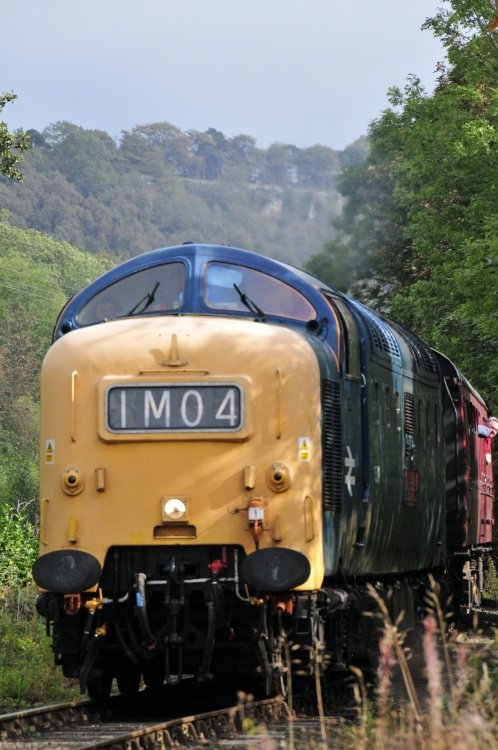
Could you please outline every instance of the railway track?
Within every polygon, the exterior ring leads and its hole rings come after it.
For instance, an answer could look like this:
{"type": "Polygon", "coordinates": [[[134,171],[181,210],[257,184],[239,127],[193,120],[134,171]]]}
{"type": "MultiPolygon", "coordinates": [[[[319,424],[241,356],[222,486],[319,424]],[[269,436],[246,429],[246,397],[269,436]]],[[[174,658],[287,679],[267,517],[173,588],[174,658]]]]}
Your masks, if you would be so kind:
{"type": "MultiPolygon", "coordinates": [[[[217,693],[215,686],[200,690],[197,697],[192,687],[183,692],[177,687],[169,692],[143,690],[133,698],[115,695],[103,704],[88,700],[57,704],[0,715],[0,750],[19,750],[28,746],[31,750],[87,750],[91,748],[117,750],[147,750],[212,745],[218,740],[237,737],[238,744],[244,732],[259,725],[286,725],[291,716],[289,707],[282,697],[260,701],[246,700],[235,705],[226,706],[230,699],[227,693],[217,693]],[[182,715],[187,708],[189,715],[182,715]]],[[[487,636],[486,631],[498,623],[498,610],[481,608],[476,612],[479,616],[479,630],[463,629],[451,642],[464,640],[471,646],[493,643],[494,639],[487,636]]],[[[337,688],[331,688],[334,695],[334,710],[325,718],[329,729],[342,721],[354,721],[356,715],[349,702],[336,704],[337,688]]],[[[309,705],[309,696],[295,696],[299,717],[292,730],[297,730],[304,717],[315,714],[316,706],[309,705]]],[[[420,680],[420,689],[425,692],[425,678],[420,680]]],[[[316,716],[313,720],[315,730],[318,722],[316,716]]],[[[404,689],[400,687],[400,692],[405,699],[404,689]]],[[[396,678],[393,689],[396,694],[396,678]]],[[[338,691],[344,693],[344,687],[338,691]]]]}
{"type": "Polygon", "coordinates": [[[155,749],[164,750],[191,745],[197,746],[209,744],[220,738],[231,737],[241,734],[247,726],[266,725],[275,722],[285,722],[290,716],[289,708],[282,697],[260,701],[249,701],[207,712],[158,721],[122,720],[123,705],[120,699],[111,700],[104,706],[99,706],[91,701],[84,701],[53,705],[8,714],[0,715],[0,750],[18,750],[23,747],[38,748],[45,750],[88,750],[92,749],[127,750],[155,749]]]}

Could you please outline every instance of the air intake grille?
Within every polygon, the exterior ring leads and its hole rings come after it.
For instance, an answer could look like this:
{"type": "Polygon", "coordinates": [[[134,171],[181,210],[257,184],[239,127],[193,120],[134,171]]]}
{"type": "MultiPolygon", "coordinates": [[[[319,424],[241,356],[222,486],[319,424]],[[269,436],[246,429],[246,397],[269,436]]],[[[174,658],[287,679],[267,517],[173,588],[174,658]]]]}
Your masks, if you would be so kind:
{"type": "Polygon", "coordinates": [[[352,301],[357,310],[361,313],[367,325],[372,341],[374,349],[379,353],[401,362],[401,351],[397,340],[388,324],[382,320],[379,316],[357,301],[352,301]]]}
{"type": "Polygon", "coordinates": [[[415,435],[415,410],[414,397],[412,393],[406,392],[404,394],[404,430],[406,435],[415,435]]]}
{"type": "Polygon", "coordinates": [[[343,462],[340,387],[339,383],[327,380],[322,382],[323,437],[323,500],[325,509],[337,512],[342,512],[343,462]]]}
{"type": "Polygon", "coordinates": [[[413,357],[416,363],[418,370],[432,373],[438,375],[439,371],[436,359],[429,347],[410,331],[397,324],[392,324],[397,331],[407,342],[413,357]]]}

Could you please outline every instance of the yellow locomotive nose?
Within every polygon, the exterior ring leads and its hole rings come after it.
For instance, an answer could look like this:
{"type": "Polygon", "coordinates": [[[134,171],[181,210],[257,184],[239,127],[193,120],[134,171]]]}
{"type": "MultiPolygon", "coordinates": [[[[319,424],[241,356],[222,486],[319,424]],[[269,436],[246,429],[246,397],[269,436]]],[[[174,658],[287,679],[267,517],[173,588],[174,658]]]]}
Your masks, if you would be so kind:
{"type": "Polygon", "coordinates": [[[321,473],[320,371],[315,352],[307,339],[294,330],[240,319],[183,316],[117,320],[105,325],[82,328],[56,342],[45,359],[42,378],[43,399],[42,430],[57,450],[54,462],[42,462],[44,554],[70,545],[93,554],[103,568],[111,546],[133,548],[222,544],[241,548],[246,555],[259,547],[280,545],[295,549],[313,561],[312,576],[307,586],[321,587],[324,566],[320,517],[321,473]],[[60,421],[61,399],[66,413],[66,421],[60,421]],[[221,337],[225,345],[214,346],[221,337]]]}

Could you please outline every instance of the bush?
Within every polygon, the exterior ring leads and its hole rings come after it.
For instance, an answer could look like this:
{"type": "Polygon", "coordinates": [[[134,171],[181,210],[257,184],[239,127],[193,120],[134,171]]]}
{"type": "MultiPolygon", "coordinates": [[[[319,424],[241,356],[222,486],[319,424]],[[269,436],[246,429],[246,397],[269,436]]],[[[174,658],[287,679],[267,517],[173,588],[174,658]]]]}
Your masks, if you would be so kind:
{"type": "Polygon", "coordinates": [[[485,598],[498,605],[498,577],[495,563],[494,563],[493,559],[490,559],[488,565],[486,573],[486,579],[484,594],[485,598]]]}
{"type": "Polygon", "coordinates": [[[26,505],[22,507],[13,507],[4,502],[0,507],[0,587],[12,589],[24,585],[31,580],[31,568],[36,559],[38,551],[37,530],[34,524],[27,518],[26,505]]]}
{"type": "Polygon", "coordinates": [[[55,667],[49,639],[46,635],[44,622],[37,614],[34,605],[36,593],[32,588],[4,589],[0,597],[0,713],[37,704],[72,700],[80,697],[74,682],[65,681],[59,668],[55,667]]]}

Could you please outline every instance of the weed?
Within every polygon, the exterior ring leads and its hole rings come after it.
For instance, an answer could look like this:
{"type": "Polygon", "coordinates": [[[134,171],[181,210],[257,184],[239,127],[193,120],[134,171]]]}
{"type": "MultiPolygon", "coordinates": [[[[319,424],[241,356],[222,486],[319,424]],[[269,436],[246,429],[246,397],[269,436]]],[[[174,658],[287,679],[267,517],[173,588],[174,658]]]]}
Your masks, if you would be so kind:
{"type": "Polygon", "coordinates": [[[76,689],[64,679],[59,669],[55,667],[49,641],[45,633],[44,623],[35,611],[34,603],[36,594],[31,588],[0,590],[0,713],[41,703],[71,700],[80,696],[76,689]]]}

